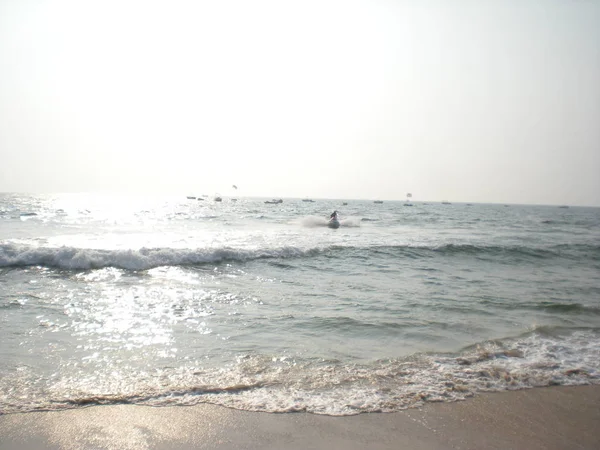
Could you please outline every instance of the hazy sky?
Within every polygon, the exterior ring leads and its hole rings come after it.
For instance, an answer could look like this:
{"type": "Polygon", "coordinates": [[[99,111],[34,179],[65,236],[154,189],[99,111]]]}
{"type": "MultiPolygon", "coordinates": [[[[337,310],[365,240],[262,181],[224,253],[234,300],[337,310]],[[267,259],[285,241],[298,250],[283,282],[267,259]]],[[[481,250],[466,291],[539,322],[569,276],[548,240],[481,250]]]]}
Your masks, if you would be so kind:
{"type": "Polygon", "coordinates": [[[121,191],[232,195],[231,184],[239,185],[238,195],[402,199],[408,191],[418,200],[600,205],[600,0],[276,0],[162,1],[140,0],[0,0],[0,191],[54,192],[121,191]]]}

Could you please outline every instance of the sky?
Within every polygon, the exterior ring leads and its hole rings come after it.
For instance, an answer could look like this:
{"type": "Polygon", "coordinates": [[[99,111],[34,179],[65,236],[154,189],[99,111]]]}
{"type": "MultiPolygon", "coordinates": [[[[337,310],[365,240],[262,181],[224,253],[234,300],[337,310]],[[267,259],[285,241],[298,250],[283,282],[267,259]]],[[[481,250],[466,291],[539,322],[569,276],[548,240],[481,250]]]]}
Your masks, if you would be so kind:
{"type": "Polygon", "coordinates": [[[600,206],[600,0],[311,0],[293,1],[271,0],[164,0],[0,0],[0,192],[123,192],[360,199],[402,200],[411,191],[414,200],[581,205],[600,206]]]}

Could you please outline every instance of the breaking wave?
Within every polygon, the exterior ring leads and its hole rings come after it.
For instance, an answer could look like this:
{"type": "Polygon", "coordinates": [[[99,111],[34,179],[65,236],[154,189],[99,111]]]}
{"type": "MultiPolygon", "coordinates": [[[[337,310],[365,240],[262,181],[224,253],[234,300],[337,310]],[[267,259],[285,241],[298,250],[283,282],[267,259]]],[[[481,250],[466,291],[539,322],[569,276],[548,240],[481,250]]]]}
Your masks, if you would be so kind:
{"type": "Polygon", "coordinates": [[[266,248],[257,250],[229,248],[229,247],[199,249],[149,248],[117,250],[92,249],[69,247],[32,247],[21,245],[8,244],[0,246],[0,267],[42,266],[46,267],[70,270],[86,270],[113,267],[128,270],[145,270],[162,266],[197,265],[227,261],[245,261],[266,258],[285,258],[306,256],[318,252],[318,248],[306,250],[291,246],[270,249],[266,248]]]}
{"type": "Polygon", "coordinates": [[[139,373],[99,373],[92,384],[84,378],[67,374],[48,385],[41,385],[23,371],[19,373],[20,380],[3,380],[26,389],[28,393],[17,403],[6,405],[5,413],[85,407],[90,405],[129,404],[160,406],[190,405],[209,403],[243,410],[282,413],[298,411],[338,416],[375,412],[392,412],[419,406],[429,402],[450,402],[462,400],[487,391],[504,391],[558,385],[581,385],[600,384],[600,346],[598,342],[598,330],[586,329],[572,331],[543,327],[518,337],[481,342],[456,353],[419,353],[403,358],[378,360],[363,364],[340,363],[334,360],[308,359],[252,354],[243,356],[226,368],[211,369],[192,366],[163,369],[153,377],[139,373]]]}
{"type": "Polygon", "coordinates": [[[366,258],[370,255],[417,259],[421,258],[448,257],[459,257],[463,256],[504,260],[515,262],[522,260],[540,260],[556,258],[564,258],[574,260],[600,261],[600,246],[573,245],[569,246],[560,245],[544,248],[517,246],[507,247],[452,244],[440,245],[404,245],[359,247],[339,245],[303,248],[290,245],[277,247],[252,249],[231,247],[187,248],[151,248],[111,250],[70,247],[40,247],[9,243],[0,245],[0,267],[14,267],[39,266],[69,270],[86,270],[113,267],[128,270],[145,270],[162,266],[175,266],[196,265],[234,261],[244,262],[253,260],[271,258],[295,258],[316,256],[325,252],[363,252],[366,258]]]}

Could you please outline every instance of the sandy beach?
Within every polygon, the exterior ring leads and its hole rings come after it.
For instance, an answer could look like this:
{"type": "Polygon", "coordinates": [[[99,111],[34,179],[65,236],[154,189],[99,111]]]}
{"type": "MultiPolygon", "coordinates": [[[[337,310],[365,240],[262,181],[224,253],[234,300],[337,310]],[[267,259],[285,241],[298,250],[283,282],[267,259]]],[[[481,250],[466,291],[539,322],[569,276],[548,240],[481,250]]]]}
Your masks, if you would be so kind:
{"type": "Polygon", "coordinates": [[[600,449],[600,386],[542,388],[508,392],[483,394],[463,402],[428,404],[419,409],[411,409],[395,413],[334,417],[301,413],[274,414],[239,411],[211,405],[155,408],[131,405],[99,406],[55,412],[40,412],[0,416],[0,449],[185,449],[456,449],[600,449]]]}

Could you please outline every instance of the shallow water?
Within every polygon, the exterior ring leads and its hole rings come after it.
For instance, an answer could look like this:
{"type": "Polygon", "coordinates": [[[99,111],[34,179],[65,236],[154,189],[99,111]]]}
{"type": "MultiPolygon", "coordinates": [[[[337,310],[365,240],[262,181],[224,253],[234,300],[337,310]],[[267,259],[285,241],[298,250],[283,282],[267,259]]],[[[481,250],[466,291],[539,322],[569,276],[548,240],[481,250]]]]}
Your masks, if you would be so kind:
{"type": "Polygon", "coordinates": [[[173,197],[136,197],[79,195],[45,196],[5,194],[0,199],[0,409],[4,413],[121,402],[162,405],[208,402],[244,409],[279,412],[298,410],[337,415],[374,411],[393,411],[431,401],[453,401],[486,390],[514,389],[555,384],[588,384],[600,381],[600,209],[546,206],[418,203],[406,208],[403,203],[323,200],[308,203],[286,198],[280,205],[264,204],[264,199],[212,202],[173,197]],[[340,212],[341,228],[327,228],[326,219],[334,208],[340,212]]]}

